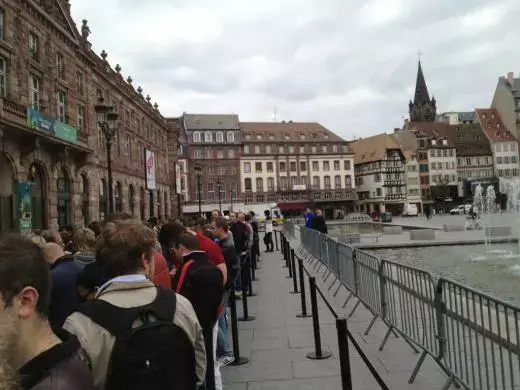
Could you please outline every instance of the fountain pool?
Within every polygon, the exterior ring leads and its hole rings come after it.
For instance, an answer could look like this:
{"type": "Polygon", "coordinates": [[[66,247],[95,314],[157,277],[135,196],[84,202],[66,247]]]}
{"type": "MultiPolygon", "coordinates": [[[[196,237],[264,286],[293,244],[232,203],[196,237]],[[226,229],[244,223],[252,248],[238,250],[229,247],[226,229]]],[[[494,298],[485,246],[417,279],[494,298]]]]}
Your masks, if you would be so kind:
{"type": "Polygon", "coordinates": [[[474,288],[515,304],[520,305],[520,259],[518,247],[514,244],[493,244],[493,251],[497,252],[497,256],[487,252],[485,256],[481,255],[486,252],[487,245],[430,247],[424,248],[380,249],[367,251],[386,260],[398,262],[427,270],[437,277],[444,277],[453,279],[474,288]]]}

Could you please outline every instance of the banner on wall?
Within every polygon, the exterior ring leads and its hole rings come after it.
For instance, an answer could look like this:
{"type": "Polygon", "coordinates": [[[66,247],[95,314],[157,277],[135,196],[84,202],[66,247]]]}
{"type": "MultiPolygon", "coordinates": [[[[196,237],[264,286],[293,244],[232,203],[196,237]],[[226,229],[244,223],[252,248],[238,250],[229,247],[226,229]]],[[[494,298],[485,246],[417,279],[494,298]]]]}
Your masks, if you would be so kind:
{"type": "Polygon", "coordinates": [[[18,206],[19,232],[23,234],[29,234],[32,230],[32,206],[31,187],[31,183],[26,181],[21,181],[16,183],[16,197],[18,206]]]}
{"type": "Polygon", "coordinates": [[[155,152],[145,149],[145,166],[146,188],[149,190],[156,190],[156,165],[155,152]]]}

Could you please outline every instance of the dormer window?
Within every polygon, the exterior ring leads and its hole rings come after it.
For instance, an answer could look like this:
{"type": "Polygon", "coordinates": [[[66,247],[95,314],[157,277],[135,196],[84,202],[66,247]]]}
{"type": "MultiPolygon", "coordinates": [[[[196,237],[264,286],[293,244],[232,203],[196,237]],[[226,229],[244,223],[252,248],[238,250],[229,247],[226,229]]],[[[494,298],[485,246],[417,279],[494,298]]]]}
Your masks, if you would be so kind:
{"type": "Polygon", "coordinates": [[[500,131],[498,131],[494,134],[498,137],[500,137],[501,134],[500,131]]]}
{"type": "Polygon", "coordinates": [[[287,134],[285,134],[284,137],[285,140],[290,140],[290,136],[287,134]]]}
{"type": "Polygon", "coordinates": [[[273,133],[269,133],[268,136],[270,140],[274,140],[274,138],[275,138],[273,133]]]}
{"type": "Polygon", "coordinates": [[[486,118],[486,114],[484,112],[482,115],[483,120],[484,119],[486,118]]]}
{"type": "Polygon", "coordinates": [[[500,123],[497,122],[496,125],[497,129],[498,128],[500,127],[500,123]]]}
{"type": "Polygon", "coordinates": [[[475,136],[475,140],[478,140],[476,141],[480,140],[480,136],[476,135],[478,136],[475,136]]]}
{"type": "Polygon", "coordinates": [[[491,122],[487,122],[487,127],[490,128],[491,128],[491,122]]]}
{"type": "Polygon", "coordinates": [[[317,138],[317,134],[316,133],[312,133],[312,137],[313,139],[317,138]]]}
{"type": "Polygon", "coordinates": [[[447,145],[447,141],[448,140],[444,139],[443,138],[442,143],[445,147],[447,145]]]}
{"type": "Polygon", "coordinates": [[[245,137],[246,140],[250,140],[251,137],[250,134],[246,134],[245,137]]]}
{"type": "Polygon", "coordinates": [[[204,142],[208,142],[208,143],[212,142],[212,133],[210,131],[206,131],[205,133],[204,131],[204,142]]]}
{"type": "Polygon", "coordinates": [[[299,136],[301,140],[304,140],[305,138],[305,134],[301,133],[300,132],[299,136]]]}
{"type": "Polygon", "coordinates": [[[511,136],[511,132],[510,131],[506,131],[506,136],[509,136],[507,137],[511,136]]]}
{"type": "Polygon", "coordinates": [[[257,134],[256,138],[258,139],[256,140],[261,140],[262,139],[262,135],[261,134],[257,134]]]}
{"type": "Polygon", "coordinates": [[[326,138],[326,141],[329,137],[328,133],[324,133],[323,135],[325,140],[326,138]]]}
{"type": "Polygon", "coordinates": [[[495,118],[495,114],[493,113],[491,113],[491,118],[494,119],[495,118]]]}
{"type": "Polygon", "coordinates": [[[436,140],[434,139],[432,139],[431,142],[432,145],[436,145],[436,140]]]}

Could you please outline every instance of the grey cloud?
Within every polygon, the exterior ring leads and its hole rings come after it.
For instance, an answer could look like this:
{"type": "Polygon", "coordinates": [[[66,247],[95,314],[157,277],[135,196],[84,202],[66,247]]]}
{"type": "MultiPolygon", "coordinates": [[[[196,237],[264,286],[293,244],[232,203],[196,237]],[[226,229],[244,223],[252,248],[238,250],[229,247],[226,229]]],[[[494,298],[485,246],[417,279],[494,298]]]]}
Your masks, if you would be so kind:
{"type": "MultiPolygon", "coordinates": [[[[93,31],[94,46],[109,51],[109,59],[120,62],[126,72],[151,95],[169,96],[174,102],[159,102],[163,113],[178,114],[166,106],[201,112],[207,109],[238,112],[243,120],[267,120],[268,112],[276,105],[279,109],[279,119],[316,120],[347,138],[372,134],[378,131],[386,131],[401,125],[416,77],[418,49],[424,53],[423,63],[430,93],[435,95],[440,111],[470,109],[476,106],[489,106],[498,77],[510,70],[519,71],[520,53],[514,50],[520,31],[518,23],[519,7],[514,0],[497,0],[491,4],[488,0],[471,0],[471,4],[449,0],[403,0],[403,13],[387,23],[366,26],[358,13],[368,1],[321,0],[287,0],[278,6],[268,0],[254,5],[238,0],[222,0],[217,8],[210,0],[147,0],[120,0],[111,4],[111,14],[97,12],[103,0],[78,1],[71,7],[77,22],[86,17],[93,31]],[[220,34],[205,42],[191,43],[176,39],[167,40],[169,30],[155,30],[153,25],[143,31],[138,23],[140,14],[172,12],[194,6],[199,7],[222,26],[220,34]],[[499,24],[480,28],[463,26],[462,18],[483,6],[494,5],[510,7],[499,24]],[[385,97],[383,101],[337,102],[338,96],[346,96],[361,85],[385,97]],[[142,43],[140,35],[154,36],[162,31],[160,47],[142,43]],[[123,31],[127,41],[121,42],[108,23],[117,17],[119,32],[123,31]],[[266,68],[251,69],[248,61],[254,58],[265,58],[266,68]],[[487,55],[474,55],[482,47],[486,47],[487,55]],[[328,104],[328,98],[335,99],[333,104],[328,104]],[[193,71],[182,73],[187,67],[193,71]],[[272,3],[272,8],[261,5],[272,3]]],[[[174,32],[181,27],[189,32],[190,22],[180,26],[167,26],[174,32]]]]}

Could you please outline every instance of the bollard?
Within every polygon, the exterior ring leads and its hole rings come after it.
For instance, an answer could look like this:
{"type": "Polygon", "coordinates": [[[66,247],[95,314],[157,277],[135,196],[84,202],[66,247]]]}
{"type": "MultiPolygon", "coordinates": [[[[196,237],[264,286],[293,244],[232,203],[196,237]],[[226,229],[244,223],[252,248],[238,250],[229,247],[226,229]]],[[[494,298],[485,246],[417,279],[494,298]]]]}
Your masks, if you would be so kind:
{"type": "Polygon", "coordinates": [[[246,257],[246,259],[248,262],[249,267],[250,271],[247,276],[248,278],[248,284],[247,282],[248,288],[248,296],[251,297],[257,296],[257,294],[253,292],[252,283],[253,280],[258,280],[254,278],[255,275],[254,268],[250,262],[251,257],[250,256],[248,260],[246,257]]]}
{"type": "Polygon", "coordinates": [[[251,248],[249,256],[250,256],[251,262],[250,270],[251,274],[251,280],[254,281],[258,281],[258,279],[256,277],[255,272],[257,268],[257,263],[256,259],[257,257],[253,250],[255,248],[251,248]]]}
{"type": "Polygon", "coordinates": [[[304,272],[303,259],[299,258],[298,258],[300,285],[301,304],[302,306],[302,313],[298,314],[297,315],[296,317],[302,318],[306,318],[311,316],[307,313],[306,301],[305,282],[304,276],[304,272]]]}
{"type": "Polygon", "coordinates": [[[238,321],[244,322],[252,321],[256,318],[253,316],[249,316],[248,311],[248,304],[247,300],[250,280],[249,279],[248,259],[246,258],[241,269],[241,276],[242,296],[243,316],[238,319],[238,321]]]}
{"type": "Polygon", "coordinates": [[[236,298],[234,292],[235,291],[231,291],[230,300],[231,321],[232,337],[233,349],[234,361],[230,365],[234,366],[238,366],[243,365],[249,363],[249,359],[245,357],[240,356],[240,354],[238,328],[236,302],[236,298]]]}
{"type": "Polygon", "coordinates": [[[319,360],[326,359],[331,357],[331,353],[326,351],[322,351],[320,330],[319,327],[319,320],[317,302],[317,292],[316,281],[315,277],[309,277],[310,290],[311,300],[311,308],[313,320],[313,328],[315,347],[315,351],[307,354],[308,359],[319,360]]]}
{"type": "Polygon", "coordinates": [[[290,267],[290,261],[289,263],[290,258],[289,247],[290,249],[289,242],[285,239],[284,238],[285,244],[285,258],[284,256],[285,262],[285,267],[288,268],[290,267]]]}
{"type": "Polygon", "coordinates": [[[280,250],[279,249],[278,242],[278,232],[279,234],[278,230],[274,229],[274,233],[275,241],[276,251],[280,250]]]}
{"type": "Polygon", "coordinates": [[[294,249],[291,249],[290,252],[291,259],[290,264],[291,265],[290,272],[290,274],[292,270],[293,287],[293,291],[289,292],[292,294],[299,294],[297,282],[297,277],[295,265],[295,254],[294,249]]]}
{"type": "Polygon", "coordinates": [[[338,339],[339,356],[340,362],[341,376],[342,390],[352,390],[352,377],[350,361],[348,338],[348,333],[347,322],[345,318],[337,318],[336,323],[338,339]]]}
{"type": "Polygon", "coordinates": [[[283,268],[287,268],[288,267],[287,260],[287,246],[286,242],[285,237],[282,236],[281,244],[282,246],[282,253],[283,261],[285,261],[285,263],[283,266],[283,268]]]}
{"type": "MultiPolygon", "coordinates": [[[[214,360],[213,349],[213,329],[211,328],[202,331],[204,336],[206,351],[206,357],[207,367],[214,367],[215,364],[214,360]]],[[[215,390],[215,369],[207,369],[205,379],[205,390],[215,390]]]]}

